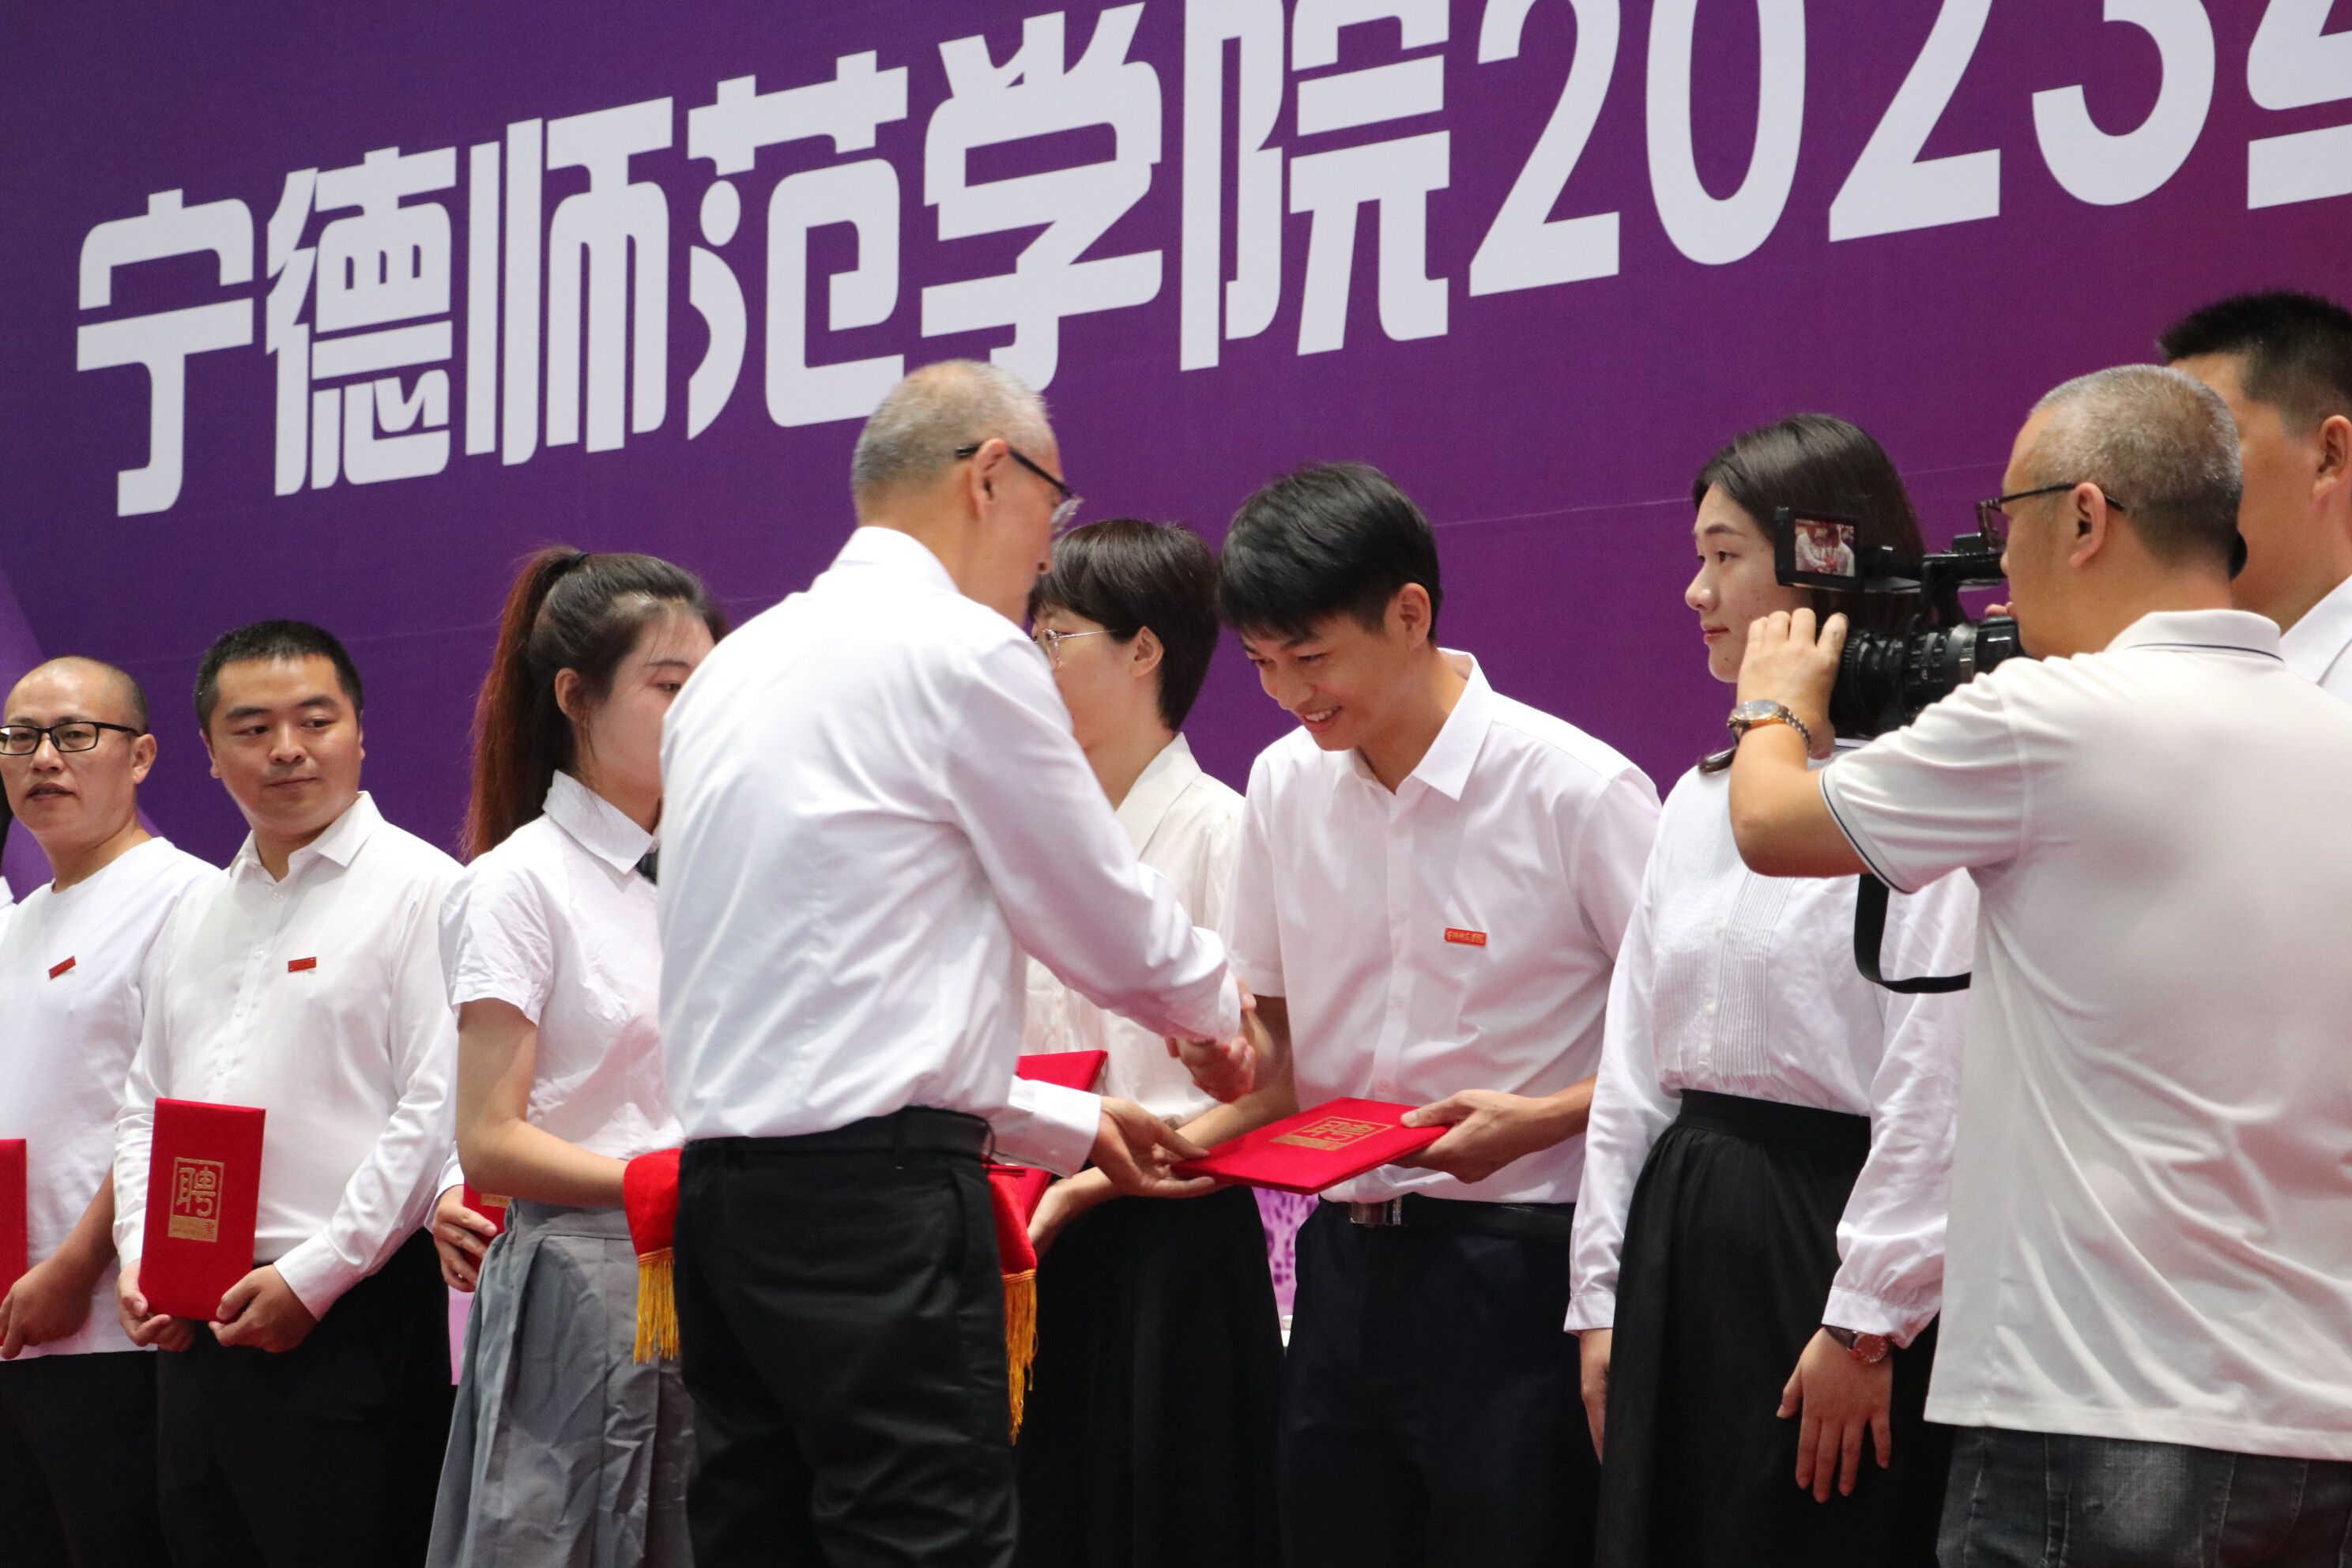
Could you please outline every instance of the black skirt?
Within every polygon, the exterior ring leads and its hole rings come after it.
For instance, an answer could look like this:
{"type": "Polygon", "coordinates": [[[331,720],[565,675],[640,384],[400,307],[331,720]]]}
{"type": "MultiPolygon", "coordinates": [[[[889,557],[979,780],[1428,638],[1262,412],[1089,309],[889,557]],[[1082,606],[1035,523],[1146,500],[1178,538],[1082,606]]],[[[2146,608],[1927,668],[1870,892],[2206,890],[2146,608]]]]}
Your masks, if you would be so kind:
{"type": "Polygon", "coordinates": [[[1016,1450],[1020,1489],[1018,1563],[1026,1568],[1268,1568],[1277,1561],[1274,1481],[1282,1350],[1264,1231],[1251,1191],[1233,1188],[1191,1200],[1113,1199],[1072,1221],[1047,1252],[1038,1274],[1038,1339],[1034,1380],[1016,1450]]]}
{"type": "Polygon", "coordinates": [[[1814,1568],[1930,1568],[1950,1450],[1949,1430],[1925,1424],[1923,1412],[1935,1342],[1934,1325],[1895,1356],[1892,1467],[1881,1471],[1868,1443],[1854,1493],[1820,1502],[1794,1483],[1799,1418],[1776,1415],[1784,1385],[1818,1326],[1839,1264],[1835,1228],[1871,1146],[1868,1118],[1779,1103],[1687,1090],[1678,1117],[1654,1145],[1632,1198],[1624,1239],[1612,1349],[1596,1562],[1602,1568],[1740,1568],[1782,1563],[1814,1568]]]}

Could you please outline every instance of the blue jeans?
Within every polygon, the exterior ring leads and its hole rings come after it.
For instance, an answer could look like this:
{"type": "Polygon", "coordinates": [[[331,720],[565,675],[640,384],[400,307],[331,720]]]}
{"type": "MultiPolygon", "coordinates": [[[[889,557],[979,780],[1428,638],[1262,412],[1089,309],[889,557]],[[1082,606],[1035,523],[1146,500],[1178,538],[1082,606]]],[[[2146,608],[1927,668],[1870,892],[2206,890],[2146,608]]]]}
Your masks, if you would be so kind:
{"type": "Polygon", "coordinates": [[[2352,1568],[2352,1462],[2238,1454],[2168,1444],[1973,1427],[1958,1433],[1938,1547],[1940,1568],[2352,1568]]]}

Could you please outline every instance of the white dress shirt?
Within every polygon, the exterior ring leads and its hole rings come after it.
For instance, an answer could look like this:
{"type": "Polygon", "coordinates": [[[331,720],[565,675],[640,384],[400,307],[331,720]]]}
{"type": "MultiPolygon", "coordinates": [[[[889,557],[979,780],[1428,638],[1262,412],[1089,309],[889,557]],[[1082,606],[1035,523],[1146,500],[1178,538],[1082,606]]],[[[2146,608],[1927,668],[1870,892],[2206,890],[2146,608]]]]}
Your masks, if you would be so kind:
{"type": "MultiPolygon", "coordinates": [[[[28,1255],[35,1265],[57,1253],[109,1176],[125,1077],[139,1040],[146,1000],[142,973],[158,931],[190,885],[217,870],[159,837],[128,850],[90,877],[61,891],[45,883],[0,921],[0,1137],[26,1140],[28,1255]]],[[[20,1357],[133,1350],[113,1308],[116,1269],[102,1270],[86,1325],[72,1336],[22,1350],[20,1357]]]]}
{"type": "Polygon", "coordinates": [[[146,1016],[116,1141],[117,1248],[126,1263],[141,1255],[154,1100],[163,1097],[261,1108],[267,1112],[256,1246],[256,1263],[272,1263],[314,1317],[384,1263],[425,1221],[453,1138],[450,1085],[456,1037],[436,941],[439,907],[459,868],[449,856],[387,822],[364,793],[329,829],[289,857],[286,877],[273,881],[248,838],[230,865],[189,890],[152,953],[146,1016]]]}
{"type": "MultiPolygon", "coordinates": [[[[1201,769],[1181,733],[1155,756],[1115,810],[1117,818],[1145,866],[1161,873],[1194,922],[1214,930],[1222,921],[1238,836],[1244,797],[1201,769]]],[[[1135,1100],[1155,1114],[1181,1123],[1204,1112],[1217,1102],[1195,1086],[1184,1066],[1167,1053],[1163,1036],[1106,1011],[1075,994],[1034,958],[1028,964],[1027,1010],[1022,1050],[1032,1053],[1104,1049],[1109,1055],[1100,1086],[1104,1093],[1135,1100]]]]}
{"type": "MultiPolygon", "coordinates": [[[[1618,752],[1564,721],[1496,693],[1469,656],[1447,652],[1468,682],[1428,752],[1391,795],[1354,752],[1326,752],[1301,729],[1266,748],[1252,768],[1227,926],[1235,970],[1254,992],[1286,999],[1298,1101],[1305,1109],[1341,1096],[1419,1105],[1476,1088],[1546,1097],[1594,1074],[1612,968],[1654,835],[1660,805],[1650,780],[1618,752]]],[[[1387,1166],[1329,1190],[1334,1200],[1378,1202],[1407,1193],[1478,1201],[1570,1202],[1577,1197],[1584,1148],[1581,1135],[1518,1160],[1481,1183],[1465,1184],[1440,1172],[1387,1166]]]]}
{"type": "Polygon", "coordinates": [[[2352,702],[2352,578],[2347,578],[2280,637],[2280,653],[2290,669],[2319,684],[2332,695],[2352,702]]]}
{"type": "MultiPolygon", "coordinates": [[[[1612,1328],[1626,1216],[1643,1166],[1688,1089],[1814,1108],[1871,1118],[1872,1145],[1837,1228],[1841,1263],[1820,1321],[1910,1342],[1939,1310],[1951,1150],[1967,1001],[1959,995],[1896,995],[1861,977],[1853,952],[1856,880],[1763,879],[1742,863],[1730,829],[1727,774],[1691,771],[1670,794],[1613,980],[1575,1230],[1568,1329],[1612,1328]]],[[[1977,913],[1974,885],[1955,875],[1890,904],[1882,953],[1889,975],[1947,974],[1969,970],[1977,913]]]]}
{"type": "Polygon", "coordinates": [[[1825,799],[1857,851],[1897,889],[1967,868],[1979,888],[1980,915],[1953,1175],[1941,1339],[1927,1414],[1948,1424],[2165,1442],[2240,1452],[2352,1459],[2352,711],[2282,665],[2276,625],[2251,613],[2220,610],[2146,615],[2096,655],[2007,663],[1822,773],[1825,799]]]}
{"type": "Polygon", "coordinates": [[[557,773],[545,797],[544,812],[476,859],[455,882],[441,912],[441,951],[452,1008],[485,999],[508,1003],[538,1030],[526,1120],[544,1131],[590,1152],[622,1160],[677,1144],[683,1137],[665,1089],[658,1026],[660,942],[656,889],[636,868],[655,838],[607,801],[565,773],[557,773]]]}
{"type": "Polygon", "coordinates": [[[1016,1078],[1027,950],[1087,999],[1168,1035],[1227,1038],[1240,1028],[1239,1001],[1215,936],[1194,928],[1161,878],[1141,867],[1076,744],[1045,658],[1010,620],[962,595],[929,549],[903,531],[861,527],[809,589],[761,614],[717,647],[673,704],[665,727],[662,1027],[672,1097],[688,1138],[805,1135],[918,1105],[987,1117],[1005,1156],[1066,1173],[1085,1163],[1100,1121],[1097,1097],[1016,1078]]]}

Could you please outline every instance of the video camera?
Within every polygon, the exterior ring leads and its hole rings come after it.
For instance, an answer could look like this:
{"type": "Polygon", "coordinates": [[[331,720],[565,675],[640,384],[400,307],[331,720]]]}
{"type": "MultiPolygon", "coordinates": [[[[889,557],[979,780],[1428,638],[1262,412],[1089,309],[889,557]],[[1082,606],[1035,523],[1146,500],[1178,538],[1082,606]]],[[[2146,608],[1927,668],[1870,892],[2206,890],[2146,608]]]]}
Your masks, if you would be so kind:
{"type": "MultiPolygon", "coordinates": [[[[1832,589],[1862,596],[1915,597],[1916,607],[1900,629],[1849,631],[1831,702],[1832,725],[1840,735],[1867,738],[1901,727],[1980,673],[2023,653],[2015,619],[2002,616],[1970,622],[1958,601],[1962,588],[2002,583],[2000,552],[1979,532],[1958,536],[1948,551],[1904,563],[1890,546],[1861,544],[1858,522],[1834,514],[1780,508],[1771,520],[1777,578],[1782,585],[1832,589]]],[[[1858,888],[1854,937],[1856,968],[1867,980],[1901,994],[1945,994],[1969,986],[1969,973],[1887,980],[1880,966],[1888,889],[1875,876],[1864,874],[1858,888]]]]}
{"type": "Polygon", "coordinates": [[[1831,705],[1832,723],[1839,734],[1866,739],[1899,727],[1978,674],[2022,653],[2015,620],[2004,616],[1969,622],[1958,601],[1961,589],[2002,582],[1999,552],[1979,533],[1959,535],[1949,550],[1906,563],[1889,546],[1859,544],[1859,523],[1835,514],[1780,508],[1771,519],[1776,574],[1781,585],[1835,589],[1863,597],[1907,596],[1918,601],[1909,624],[1898,630],[1849,631],[1831,705]]]}

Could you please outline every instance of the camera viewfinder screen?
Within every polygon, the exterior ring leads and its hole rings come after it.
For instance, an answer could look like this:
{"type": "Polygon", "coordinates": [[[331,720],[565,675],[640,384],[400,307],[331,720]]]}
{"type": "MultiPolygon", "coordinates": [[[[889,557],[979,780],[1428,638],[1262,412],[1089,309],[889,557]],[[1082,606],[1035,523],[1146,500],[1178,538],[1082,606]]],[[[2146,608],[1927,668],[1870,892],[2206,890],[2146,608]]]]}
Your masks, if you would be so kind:
{"type": "Polygon", "coordinates": [[[1849,589],[1860,586],[1862,573],[1856,550],[1857,528],[1852,521],[1800,514],[1787,518],[1781,547],[1787,553],[1781,563],[1781,580],[1787,583],[1849,589]]]}

